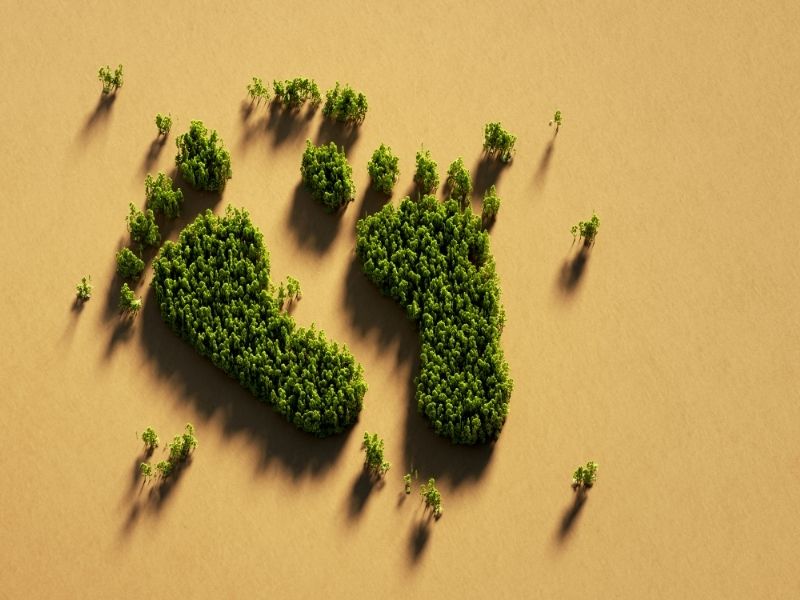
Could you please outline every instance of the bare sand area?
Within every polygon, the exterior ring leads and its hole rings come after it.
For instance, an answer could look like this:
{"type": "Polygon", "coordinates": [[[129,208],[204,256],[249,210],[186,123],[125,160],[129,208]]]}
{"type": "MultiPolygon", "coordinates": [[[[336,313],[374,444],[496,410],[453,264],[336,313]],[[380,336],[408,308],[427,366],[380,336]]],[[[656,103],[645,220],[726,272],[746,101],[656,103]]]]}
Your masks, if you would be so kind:
{"type": "Polygon", "coordinates": [[[800,598],[800,365],[799,272],[791,235],[800,219],[800,36],[798,2],[319,2],[11,2],[0,1],[0,114],[3,120],[0,320],[3,450],[0,454],[0,598],[370,598],[800,598]],[[369,388],[359,423],[347,435],[319,441],[296,430],[186,346],[162,323],[146,278],[138,288],[146,304],[130,330],[118,326],[114,253],[124,243],[128,202],[143,205],[145,172],[174,169],[174,139],[196,118],[219,132],[232,156],[233,175],[219,203],[192,193],[170,239],[203,208],[245,207],[266,236],[274,280],[293,274],[304,289],[294,317],[347,345],[363,365],[369,388]],[[399,155],[401,173],[393,203],[411,187],[415,152],[424,143],[443,172],[460,155],[473,171],[480,162],[483,124],[497,120],[518,136],[516,158],[501,174],[481,172],[476,194],[494,178],[503,203],[491,236],[507,317],[502,342],[515,384],[508,421],[493,447],[458,448],[435,436],[412,406],[419,340],[413,325],[363,275],[353,253],[356,220],[381,204],[368,189],[367,158],[384,141],[399,155]],[[345,139],[320,116],[289,120],[262,109],[244,118],[245,86],[254,74],[267,80],[309,76],[326,89],[339,80],[367,93],[370,113],[356,134],[345,139]],[[340,219],[327,215],[300,187],[299,162],[306,139],[344,141],[357,185],[357,198],[340,219]],[[157,498],[135,476],[142,449],[135,435],[150,424],[166,439],[191,421],[201,442],[190,468],[157,498]],[[403,497],[401,476],[411,463],[441,485],[444,518],[425,529],[418,495],[403,497]],[[370,489],[361,476],[363,430],[380,432],[392,465],[385,487],[370,489]],[[595,210],[602,226],[589,260],[577,270],[569,227],[595,210]],[[576,510],[569,482],[573,468],[591,458],[600,464],[598,483],[576,510]],[[124,63],[125,85],[111,105],[100,103],[99,65],[124,63]],[[74,284],[90,272],[96,295],[80,310],[73,308],[74,284]],[[154,145],[156,112],[173,114],[173,133],[164,148],[154,145]],[[558,108],[566,123],[555,140],[547,122],[558,108]]]}

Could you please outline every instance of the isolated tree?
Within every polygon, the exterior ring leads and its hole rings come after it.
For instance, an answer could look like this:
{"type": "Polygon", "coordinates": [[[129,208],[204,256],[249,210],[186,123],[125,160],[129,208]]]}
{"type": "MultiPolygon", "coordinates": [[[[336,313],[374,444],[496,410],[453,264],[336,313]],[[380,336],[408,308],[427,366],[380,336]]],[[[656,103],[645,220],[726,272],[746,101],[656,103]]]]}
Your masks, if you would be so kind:
{"type": "Polygon", "coordinates": [[[381,144],[379,148],[375,150],[367,166],[374,188],[378,191],[385,194],[390,195],[399,175],[398,163],[399,159],[392,152],[390,147],[381,144]]]}
{"type": "Polygon", "coordinates": [[[384,458],[384,440],[378,437],[377,433],[371,435],[365,431],[362,446],[366,453],[365,458],[365,467],[375,475],[381,477],[388,471],[391,465],[384,458]]]}
{"type": "Polygon", "coordinates": [[[138,256],[126,247],[116,253],[117,273],[124,279],[137,279],[143,271],[145,267],[144,261],[138,256]]]}
{"type": "Polygon", "coordinates": [[[342,88],[337,81],[335,88],[331,89],[326,92],[326,99],[323,109],[323,116],[342,122],[358,124],[362,123],[366,115],[368,107],[367,99],[363,93],[357,92],[347,85],[342,88]]]}
{"type": "Polygon", "coordinates": [[[431,157],[430,150],[421,150],[416,153],[416,168],[414,176],[414,181],[423,194],[433,194],[439,186],[439,176],[437,172],[437,164],[431,157]]]}
{"type": "Polygon", "coordinates": [[[153,468],[151,464],[147,462],[141,462],[139,468],[140,473],[144,478],[146,482],[152,475],[153,473],[153,468]]]}
{"type": "Polygon", "coordinates": [[[137,298],[127,283],[123,283],[120,291],[119,308],[121,311],[135,317],[138,313],[142,306],[142,302],[141,298],[137,298]]]}
{"type": "Polygon", "coordinates": [[[157,127],[159,135],[166,137],[169,133],[172,125],[172,120],[170,115],[165,115],[158,113],[155,118],[155,123],[157,127]]]}
{"type": "Polygon", "coordinates": [[[469,201],[469,197],[472,191],[472,184],[469,172],[465,166],[463,159],[460,157],[448,167],[446,183],[450,188],[450,197],[458,202],[463,208],[469,201]]]}
{"type": "Polygon", "coordinates": [[[319,89],[316,83],[313,79],[303,78],[293,78],[295,79],[282,81],[273,80],[273,87],[276,101],[291,109],[296,109],[302,106],[307,100],[314,107],[318,106],[321,102],[321,97],[319,89]]]}
{"type": "Polygon", "coordinates": [[[153,450],[159,446],[159,438],[156,432],[151,427],[147,427],[142,434],[141,438],[145,445],[147,449],[153,450]]]}
{"type": "Polygon", "coordinates": [[[412,490],[412,477],[411,473],[407,473],[403,476],[404,486],[404,490],[406,495],[410,494],[412,490]]]}
{"type": "Polygon", "coordinates": [[[86,277],[82,277],[81,282],[76,285],[76,294],[78,299],[85,302],[91,298],[93,287],[91,283],[91,275],[86,277]]]}
{"type": "Polygon", "coordinates": [[[596,483],[598,465],[596,462],[590,461],[584,466],[579,466],[572,475],[572,485],[573,489],[577,489],[584,490],[592,487],[596,483]]]}
{"type": "Polygon", "coordinates": [[[147,174],[145,181],[146,206],[156,212],[160,212],[169,218],[173,219],[179,216],[182,208],[183,200],[183,194],[180,188],[173,189],[173,181],[165,172],[159,172],[156,177],[147,174]]]}
{"type": "Polygon", "coordinates": [[[423,484],[420,491],[425,503],[426,507],[432,509],[434,517],[438,519],[442,513],[442,506],[441,495],[435,485],[435,478],[430,478],[427,484],[423,484]]]}
{"type": "Polygon", "coordinates": [[[104,94],[116,93],[117,90],[123,86],[123,67],[121,63],[113,72],[108,65],[99,69],[98,76],[103,85],[102,92],[104,94]]]}
{"type": "Polygon", "coordinates": [[[162,478],[166,478],[173,472],[174,468],[173,463],[167,460],[163,460],[156,464],[156,469],[159,473],[162,478]]]}
{"type": "Polygon", "coordinates": [[[268,103],[270,96],[268,87],[264,85],[262,79],[253,76],[251,83],[247,85],[247,91],[252,103],[254,100],[258,105],[263,100],[268,103]]]}
{"type": "Polygon", "coordinates": [[[194,187],[199,190],[221,192],[224,188],[227,180],[232,177],[232,172],[229,152],[225,149],[222,141],[218,136],[216,131],[208,131],[201,121],[191,121],[190,128],[188,132],[177,137],[176,142],[178,150],[175,160],[182,177],[194,187]]]}
{"type": "Polygon", "coordinates": [[[159,229],[155,221],[155,217],[152,209],[140,210],[130,203],[130,213],[126,218],[127,228],[130,233],[133,240],[141,245],[157,246],[161,240],[159,229]]]}
{"type": "Polygon", "coordinates": [[[497,195],[496,190],[496,186],[493,185],[485,192],[482,203],[482,218],[484,222],[490,222],[495,219],[500,207],[500,199],[497,195]]]}
{"type": "Polygon", "coordinates": [[[563,117],[561,111],[556,110],[553,118],[549,123],[550,126],[553,126],[555,124],[556,128],[555,133],[557,134],[560,128],[563,123],[563,117]]]}
{"type": "Polygon", "coordinates": [[[591,219],[587,221],[581,221],[570,229],[574,238],[580,239],[582,238],[586,247],[592,246],[594,242],[599,229],[600,224],[598,216],[593,212],[591,219]]]}
{"type": "Polygon", "coordinates": [[[343,147],[340,151],[332,141],[327,145],[316,146],[307,139],[306,148],[302,158],[301,169],[302,180],[312,197],[320,202],[330,211],[334,211],[353,201],[355,196],[355,186],[352,179],[352,167],[348,164],[343,147]]]}
{"type": "Polygon", "coordinates": [[[498,157],[502,163],[508,163],[513,159],[514,147],[517,137],[504,130],[500,122],[496,122],[486,124],[484,130],[484,151],[491,157],[498,157]]]}

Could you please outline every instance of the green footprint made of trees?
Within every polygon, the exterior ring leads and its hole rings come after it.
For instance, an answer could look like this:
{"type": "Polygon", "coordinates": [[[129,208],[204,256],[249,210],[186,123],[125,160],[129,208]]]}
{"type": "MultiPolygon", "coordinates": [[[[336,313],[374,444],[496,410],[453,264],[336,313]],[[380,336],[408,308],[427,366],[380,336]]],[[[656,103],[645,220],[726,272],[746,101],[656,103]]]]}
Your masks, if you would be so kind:
{"type": "Polygon", "coordinates": [[[471,444],[496,440],[506,419],[513,384],[499,343],[504,317],[494,262],[490,253],[488,234],[482,230],[480,219],[469,210],[462,211],[455,199],[441,203],[428,194],[417,201],[405,198],[396,210],[390,203],[377,213],[358,220],[356,252],[362,262],[364,272],[384,293],[402,305],[411,319],[418,323],[421,337],[420,373],[416,380],[416,397],[419,411],[429,419],[437,433],[457,443],[471,444]]]}
{"type": "Polygon", "coordinates": [[[320,330],[299,328],[290,316],[281,312],[278,303],[269,293],[269,257],[260,232],[251,222],[247,212],[229,207],[224,217],[219,217],[207,210],[182,231],[177,242],[166,242],[154,262],[153,287],[162,317],[171,328],[198,351],[299,428],[320,437],[338,433],[358,419],[366,389],[362,368],[347,348],[328,341],[320,330]]]}

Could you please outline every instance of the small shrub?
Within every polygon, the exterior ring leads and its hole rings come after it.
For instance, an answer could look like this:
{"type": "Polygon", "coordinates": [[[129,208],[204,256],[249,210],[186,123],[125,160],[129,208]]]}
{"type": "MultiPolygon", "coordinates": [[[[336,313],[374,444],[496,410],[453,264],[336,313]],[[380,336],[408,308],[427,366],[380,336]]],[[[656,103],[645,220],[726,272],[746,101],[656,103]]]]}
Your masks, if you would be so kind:
{"type": "Polygon", "coordinates": [[[86,301],[90,299],[92,294],[93,288],[91,281],[91,276],[83,277],[82,278],[81,282],[76,285],[76,294],[78,299],[82,301],[86,301]]]}
{"type": "Polygon", "coordinates": [[[404,486],[404,490],[406,495],[410,495],[412,491],[412,480],[417,478],[417,470],[412,470],[414,471],[406,473],[403,477],[404,486]]]}
{"type": "Polygon", "coordinates": [[[435,485],[435,478],[430,478],[427,484],[423,484],[420,491],[425,503],[426,507],[432,509],[434,517],[438,519],[442,513],[442,506],[441,495],[435,485]]]}
{"type": "Polygon", "coordinates": [[[463,208],[467,202],[472,191],[472,184],[469,173],[464,164],[463,159],[460,157],[448,167],[446,183],[450,188],[450,197],[458,202],[463,208]]]}
{"type": "Polygon", "coordinates": [[[378,191],[385,194],[390,195],[399,175],[398,163],[400,159],[392,154],[391,148],[382,144],[376,149],[367,165],[369,174],[371,178],[374,188],[378,191]]]}
{"type": "Polygon", "coordinates": [[[104,94],[116,93],[117,90],[123,86],[123,66],[120,64],[113,72],[109,66],[102,67],[99,69],[98,76],[103,85],[102,92],[104,94]]]}
{"type": "Polygon", "coordinates": [[[268,87],[264,85],[262,79],[253,76],[251,83],[247,85],[247,91],[252,103],[255,100],[259,105],[262,100],[268,103],[270,96],[268,87]]]}
{"type": "Polygon", "coordinates": [[[563,117],[561,111],[557,110],[554,115],[553,119],[549,123],[550,127],[555,124],[556,128],[555,133],[557,134],[560,128],[563,123],[563,117]]]}
{"type": "Polygon", "coordinates": [[[388,471],[391,465],[384,458],[384,440],[378,437],[377,433],[371,435],[365,431],[362,446],[366,453],[365,460],[365,467],[374,474],[381,477],[388,471]]]}
{"type": "Polygon", "coordinates": [[[321,97],[319,89],[316,83],[313,79],[303,78],[296,78],[281,82],[273,79],[273,87],[275,95],[275,100],[287,107],[293,109],[298,108],[308,101],[314,107],[318,106],[321,102],[321,97]]]}
{"type": "Polygon", "coordinates": [[[594,242],[599,229],[600,224],[598,216],[594,213],[589,221],[581,221],[570,229],[574,238],[583,239],[585,246],[591,246],[594,242]]]}
{"type": "Polygon", "coordinates": [[[124,248],[116,253],[117,273],[124,279],[137,279],[145,268],[145,262],[135,254],[128,248],[124,248]]]}
{"type": "Polygon", "coordinates": [[[145,181],[146,206],[156,212],[159,212],[172,219],[177,218],[180,214],[183,202],[183,194],[179,187],[173,190],[173,181],[165,172],[159,172],[155,178],[148,174],[145,181]]]}
{"type": "Polygon", "coordinates": [[[148,208],[144,212],[139,210],[131,203],[129,206],[131,211],[126,219],[127,224],[127,228],[130,233],[133,240],[141,245],[157,246],[160,241],[160,234],[159,229],[155,221],[153,210],[148,208]]]}
{"type": "Polygon", "coordinates": [[[432,158],[429,150],[421,150],[416,153],[416,168],[414,177],[414,181],[423,194],[433,194],[439,186],[439,176],[437,172],[437,164],[432,158]]]}
{"type": "Polygon", "coordinates": [[[174,464],[167,460],[163,460],[156,464],[156,469],[159,473],[162,478],[168,477],[174,470],[174,464]]]}
{"type": "Polygon", "coordinates": [[[590,461],[584,466],[579,466],[572,475],[572,487],[575,488],[586,489],[591,487],[596,483],[598,465],[596,462],[590,461]]]}
{"type": "Polygon", "coordinates": [[[142,462],[139,466],[139,470],[141,475],[145,478],[145,481],[150,478],[153,474],[153,468],[151,464],[147,462],[142,462]]]}
{"type": "Polygon", "coordinates": [[[496,193],[496,186],[492,185],[484,194],[482,205],[482,219],[486,222],[490,222],[495,219],[500,207],[500,199],[496,193]]]}
{"type": "Polygon", "coordinates": [[[169,133],[172,125],[172,120],[170,115],[165,115],[158,113],[155,118],[155,123],[159,133],[159,135],[166,137],[169,133]]]}
{"type": "Polygon", "coordinates": [[[188,457],[192,450],[197,447],[197,440],[192,423],[187,423],[184,434],[175,436],[169,445],[170,455],[170,461],[174,464],[183,461],[188,457]]]}
{"type": "Polygon", "coordinates": [[[358,124],[362,123],[366,115],[368,107],[367,99],[363,93],[357,92],[347,85],[342,88],[337,81],[335,88],[331,89],[326,92],[326,99],[323,109],[323,115],[327,118],[331,118],[338,121],[358,124]]]}
{"type": "Polygon", "coordinates": [[[123,283],[120,293],[119,306],[120,310],[131,316],[136,316],[141,308],[142,304],[142,300],[136,297],[134,293],[128,285],[127,283],[123,283]]]}
{"type": "Polygon", "coordinates": [[[151,427],[147,427],[142,434],[141,438],[147,448],[152,450],[159,446],[159,438],[156,432],[151,427]]]}
{"type": "Polygon", "coordinates": [[[188,132],[179,136],[176,140],[178,151],[175,160],[182,177],[194,187],[200,190],[221,192],[232,175],[229,152],[225,149],[222,141],[218,136],[216,131],[208,131],[201,121],[192,121],[188,132]]]}
{"type": "Polygon", "coordinates": [[[297,300],[301,299],[302,295],[299,281],[291,276],[287,276],[287,287],[286,285],[287,296],[289,300],[297,300]]]}
{"type": "Polygon", "coordinates": [[[352,169],[348,163],[343,149],[338,151],[336,144],[331,142],[327,145],[316,146],[307,140],[306,149],[302,157],[301,170],[302,180],[314,199],[320,202],[330,211],[334,211],[353,201],[355,194],[355,186],[352,180],[352,169]]]}
{"type": "Polygon", "coordinates": [[[484,142],[483,149],[492,157],[498,157],[504,163],[508,163],[513,159],[514,148],[516,137],[504,129],[499,122],[485,124],[484,133],[484,142]]]}

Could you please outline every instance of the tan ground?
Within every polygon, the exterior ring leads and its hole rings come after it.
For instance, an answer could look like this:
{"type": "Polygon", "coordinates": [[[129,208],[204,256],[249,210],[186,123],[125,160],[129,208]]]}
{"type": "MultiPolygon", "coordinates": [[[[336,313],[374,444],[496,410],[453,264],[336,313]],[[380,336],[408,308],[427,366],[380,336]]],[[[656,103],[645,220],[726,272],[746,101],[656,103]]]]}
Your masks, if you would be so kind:
{"type": "MultiPolygon", "coordinates": [[[[124,2],[16,3],[0,2],[2,152],[2,407],[0,596],[12,598],[225,597],[315,598],[797,598],[800,527],[800,371],[797,251],[799,162],[800,12],[797,2],[609,2],[397,3],[256,3],[124,2]],[[294,274],[306,292],[294,315],[348,345],[364,366],[370,387],[360,421],[350,435],[321,442],[295,431],[180,342],[161,322],[145,283],[145,307],[127,336],[115,315],[114,251],[124,242],[127,204],[142,204],[144,172],[173,167],[174,139],[196,117],[220,132],[232,154],[234,175],[216,211],[228,203],[246,207],[266,235],[275,279],[294,274]],[[444,170],[457,155],[477,166],[485,121],[500,120],[519,137],[517,157],[497,181],[503,204],[492,238],[508,318],[503,342],[516,386],[507,424],[495,449],[454,448],[434,436],[410,405],[418,337],[397,306],[378,295],[353,262],[354,222],[379,199],[367,193],[366,160],[381,141],[400,155],[401,176],[394,202],[410,187],[415,149],[424,143],[444,170]],[[243,121],[244,86],[253,74],[267,79],[309,75],[325,90],[338,79],[366,92],[369,116],[348,149],[359,191],[338,225],[297,189],[303,140],[330,136],[320,117],[259,124],[266,110],[243,121]],[[141,450],[135,434],[151,424],[166,438],[193,421],[201,441],[192,466],[159,502],[134,477],[141,450]],[[419,497],[402,498],[400,476],[410,462],[442,484],[445,517],[421,534],[419,497]],[[568,227],[594,210],[602,217],[601,234],[580,279],[571,287],[560,276],[573,251],[568,227]],[[368,492],[360,478],[360,437],[365,429],[383,434],[393,466],[385,487],[368,492]],[[563,535],[561,526],[572,505],[570,471],[588,458],[600,462],[600,481],[563,535]],[[125,63],[125,85],[110,110],[99,107],[98,65],[125,63]],[[147,165],[156,112],[171,112],[176,121],[169,143],[147,165]],[[81,312],[73,310],[73,286],[86,272],[92,273],[96,295],[81,312]],[[567,120],[553,146],[547,122],[556,107],[567,120]]],[[[180,224],[210,202],[194,195],[180,224]]]]}

